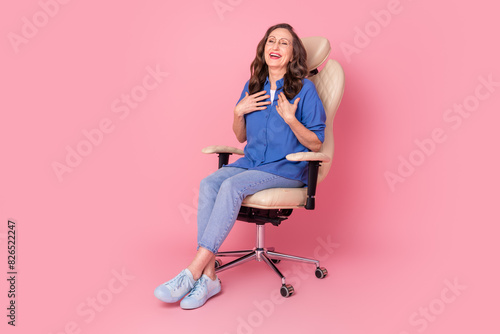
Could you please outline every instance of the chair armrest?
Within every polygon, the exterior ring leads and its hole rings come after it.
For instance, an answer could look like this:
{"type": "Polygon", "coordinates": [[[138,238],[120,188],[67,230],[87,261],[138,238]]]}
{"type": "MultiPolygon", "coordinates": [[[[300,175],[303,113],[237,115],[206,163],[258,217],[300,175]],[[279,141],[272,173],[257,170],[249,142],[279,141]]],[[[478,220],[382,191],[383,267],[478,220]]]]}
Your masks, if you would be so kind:
{"type": "Polygon", "coordinates": [[[286,157],[287,160],[292,161],[312,161],[329,162],[330,158],[326,155],[324,153],[314,152],[298,152],[296,153],[288,154],[286,157]]]}
{"type": "Polygon", "coordinates": [[[330,158],[326,155],[322,153],[316,152],[296,152],[298,153],[288,154],[286,157],[287,160],[292,161],[308,161],[308,178],[307,197],[307,201],[305,207],[308,210],[315,210],[315,197],[318,175],[319,167],[321,164],[321,162],[329,162],[330,158]]]}
{"type": "Polygon", "coordinates": [[[233,154],[241,155],[245,155],[243,150],[232,147],[219,145],[211,145],[213,146],[209,146],[202,149],[202,153],[208,154],[212,154],[217,153],[218,155],[218,167],[219,169],[224,165],[228,164],[229,160],[229,156],[233,154]]]}
{"type": "Polygon", "coordinates": [[[221,153],[226,153],[233,154],[244,155],[244,151],[240,149],[238,149],[234,147],[218,145],[211,145],[213,146],[209,146],[202,149],[202,153],[208,154],[212,154],[216,153],[220,154],[221,153]]]}

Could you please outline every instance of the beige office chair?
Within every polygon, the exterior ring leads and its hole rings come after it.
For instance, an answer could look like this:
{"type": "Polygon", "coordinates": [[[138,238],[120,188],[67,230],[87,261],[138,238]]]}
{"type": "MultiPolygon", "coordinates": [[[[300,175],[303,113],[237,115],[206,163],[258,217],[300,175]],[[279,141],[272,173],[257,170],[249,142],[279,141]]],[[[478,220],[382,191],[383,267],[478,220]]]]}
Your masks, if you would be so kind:
{"type": "MultiPolygon", "coordinates": [[[[288,297],[292,295],[294,290],[290,284],[286,284],[286,278],[275,265],[282,260],[288,260],[316,264],[315,276],[323,279],[327,274],[327,270],[316,260],[275,252],[273,247],[264,247],[265,223],[271,223],[276,226],[289,217],[293,209],[304,208],[310,210],[314,209],[316,185],[322,181],[329,172],[334,151],[333,126],[333,120],[341,100],[344,88],[344,72],[339,63],[332,59],[328,60],[321,72],[316,69],[327,60],[331,50],[329,41],[322,37],[309,37],[301,39],[307,51],[308,60],[309,78],[314,83],[325,110],[326,117],[325,139],[320,152],[303,152],[288,154],[286,158],[292,161],[309,161],[308,188],[276,188],[263,190],[244,198],[237,220],[255,223],[257,228],[256,246],[250,250],[218,252],[216,257],[239,256],[239,258],[223,265],[218,258],[216,262],[216,272],[220,272],[251,260],[264,261],[281,277],[282,281],[280,292],[283,297],[288,297]]],[[[244,155],[243,151],[239,149],[225,146],[208,146],[201,151],[208,154],[217,153],[219,157],[219,168],[228,163],[229,155],[233,154],[244,155]]]]}

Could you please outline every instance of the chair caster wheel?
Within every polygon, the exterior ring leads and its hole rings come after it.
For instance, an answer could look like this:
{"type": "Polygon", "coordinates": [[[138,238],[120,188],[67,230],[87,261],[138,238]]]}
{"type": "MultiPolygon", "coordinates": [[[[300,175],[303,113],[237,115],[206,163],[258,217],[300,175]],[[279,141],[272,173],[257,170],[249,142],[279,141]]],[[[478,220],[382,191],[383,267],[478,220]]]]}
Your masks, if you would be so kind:
{"type": "Polygon", "coordinates": [[[218,259],[216,259],[215,262],[215,268],[219,268],[218,267],[222,266],[222,261],[218,259]]]}
{"type": "Polygon", "coordinates": [[[292,285],[288,284],[284,285],[280,288],[280,292],[283,297],[287,298],[291,296],[294,292],[294,289],[292,285]]]}
{"type": "Polygon", "coordinates": [[[328,274],[328,272],[326,268],[322,267],[317,267],[315,271],[315,276],[320,279],[321,279],[327,276],[328,274]]]}
{"type": "Polygon", "coordinates": [[[271,259],[271,261],[275,264],[277,264],[281,262],[281,260],[279,259],[271,259]]]}

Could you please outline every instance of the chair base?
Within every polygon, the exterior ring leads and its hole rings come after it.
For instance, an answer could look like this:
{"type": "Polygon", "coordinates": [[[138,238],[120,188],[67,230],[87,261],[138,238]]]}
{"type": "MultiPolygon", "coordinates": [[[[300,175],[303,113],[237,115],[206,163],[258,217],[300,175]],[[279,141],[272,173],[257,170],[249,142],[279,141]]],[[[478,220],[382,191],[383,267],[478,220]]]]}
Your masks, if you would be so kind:
{"type": "Polygon", "coordinates": [[[327,270],[320,266],[320,262],[314,259],[285,254],[274,251],[274,247],[264,248],[264,242],[265,224],[257,224],[257,238],[256,247],[250,250],[225,251],[216,253],[216,257],[229,257],[238,256],[238,258],[223,265],[217,266],[217,264],[221,262],[216,263],[216,273],[218,273],[253,260],[265,262],[281,279],[282,283],[281,292],[282,296],[287,297],[293,294],[294,290],[292,286],[286,283],[286,278],[276,266],[275,264],[283,260],[306,263],[315,264],[316,268],[315,274],[317,278],[324,278],[327,274],[327,270]]]}

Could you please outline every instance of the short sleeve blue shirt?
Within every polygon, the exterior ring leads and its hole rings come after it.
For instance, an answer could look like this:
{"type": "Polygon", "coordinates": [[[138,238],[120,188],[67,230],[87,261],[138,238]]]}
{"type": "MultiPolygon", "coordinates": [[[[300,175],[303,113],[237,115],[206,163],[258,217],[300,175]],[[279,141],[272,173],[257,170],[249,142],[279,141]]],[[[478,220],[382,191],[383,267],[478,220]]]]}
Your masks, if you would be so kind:
{"type": "MultiPolygon", "coordinates": [[[[283,78],[276,82],[277,88],[272,104],[268,105],[266,109],[253,112],[245,115],[247,144],[244,149],[245,156],[228,166],[263,171],[284,177],[301,181],[307,185],[307,162],[295,162],[286,160],[286,155],[298,152],[306,152],[311,151],[301,144],[293,132],[276,110],[278,95],[283,91],[283,78]]],[[[300,98],[296,112],[296,118],[308,129],[316,134],[319,140],[323,143],[326,116],[322,103],[312,82],[307,79],[303,79],[303,86],[300,92],[289,102],[293,104],[297,98],[300,98]]],[[[247,82],[241,95],[238,104],[245,96],[245,92],[249,93],[248,88],[249,82],[247,82]]],[[[270,83],[268,78],[263,88],[270,96],[270,83]]]]}

